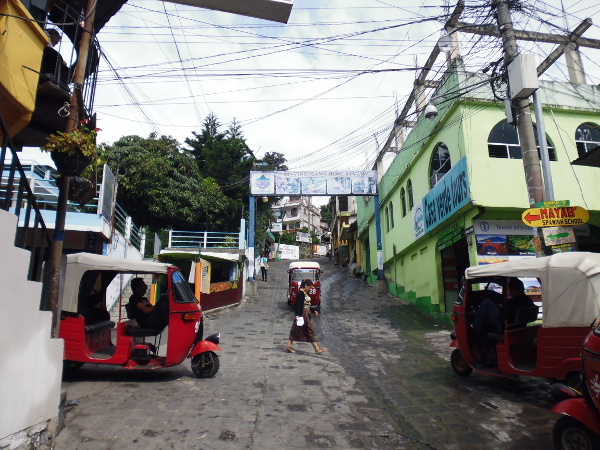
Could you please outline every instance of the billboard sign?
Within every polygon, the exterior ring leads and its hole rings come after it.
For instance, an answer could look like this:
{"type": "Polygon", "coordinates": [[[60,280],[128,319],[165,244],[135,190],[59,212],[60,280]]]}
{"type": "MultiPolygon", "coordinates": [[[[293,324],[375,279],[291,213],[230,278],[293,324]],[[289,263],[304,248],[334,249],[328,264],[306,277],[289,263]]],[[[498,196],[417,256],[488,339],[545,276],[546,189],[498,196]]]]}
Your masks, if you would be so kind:
{"type": "Polygon", "coordinates": [[[309,243],[312,242],[312,237],[310,233],[298,232],[296,234],[296,241],[309,243]]]}
{"type": "Polygon", "coordinates": [[[430,231],[450,217],[453,214],[470,201],[470,195],[467,170],[466,157],[462,157],[446,174],[413,208],[413,226],[415,240],[430,231]]]}
{"type": "Polygon", "coordinates": [[[361,196],[377,194],[377,171],[362,171],[333,172],[323,171],[307,172],[285,171],[268,172],[258,171],[250,173],[251,194],[257,196],[266,196],[307,195],[314,196],[345,195],[361,196]]]}

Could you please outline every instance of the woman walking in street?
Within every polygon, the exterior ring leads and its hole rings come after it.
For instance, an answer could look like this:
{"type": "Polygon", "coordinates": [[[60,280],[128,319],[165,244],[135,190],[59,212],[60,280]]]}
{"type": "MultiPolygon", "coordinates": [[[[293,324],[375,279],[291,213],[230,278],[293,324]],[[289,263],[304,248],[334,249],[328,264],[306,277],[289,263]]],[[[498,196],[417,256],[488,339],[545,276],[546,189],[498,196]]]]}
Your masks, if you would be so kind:
{"type": "MultiPolygon", "coordinates": [[[[317,356],[326,351],[325,347],[320,349],[316,341],[310,318],[310,311],[311,299],[309,293],[314,284],[310,279],[306,279],[301,282],[296,298],[295,313],[295,318],[290,333],[288,342],[285,350],[290,353],[296,353],[292,348],[293,341],[308,342],[312,344],[317,356]]],[[[318,312],[314,311],[314,315],[318,316],[318,312]]]]}
{"type": "Polygon", "coordinates": [[[261,255],[259,266],[260,264],[261,273],[262,277],[262,281],[267,281],[268,269],[268,254],[265,252],[263,252],[262,257],[261,255]]]}

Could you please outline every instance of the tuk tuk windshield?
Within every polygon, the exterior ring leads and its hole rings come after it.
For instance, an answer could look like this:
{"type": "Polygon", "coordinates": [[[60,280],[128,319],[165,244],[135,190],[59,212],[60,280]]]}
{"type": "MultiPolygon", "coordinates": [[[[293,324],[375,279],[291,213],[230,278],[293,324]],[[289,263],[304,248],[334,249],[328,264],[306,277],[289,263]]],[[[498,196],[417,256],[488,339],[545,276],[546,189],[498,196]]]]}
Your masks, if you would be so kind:
{"type": "Polygon", "coordinates": [[[197,301],[188,284],[183,277],[180,272],[176,271],[172,273],[172,281],[173,293],[175,302],[180,303],[193,303],[197,301]]]}
{"type": "Polygon", "coordinates": [[[292,270],[292,281],[301,281],[305,279],[310,279],[311,281],[315,281],[319,279],[319,271],[316,269],[302,268],[292,270]]]}

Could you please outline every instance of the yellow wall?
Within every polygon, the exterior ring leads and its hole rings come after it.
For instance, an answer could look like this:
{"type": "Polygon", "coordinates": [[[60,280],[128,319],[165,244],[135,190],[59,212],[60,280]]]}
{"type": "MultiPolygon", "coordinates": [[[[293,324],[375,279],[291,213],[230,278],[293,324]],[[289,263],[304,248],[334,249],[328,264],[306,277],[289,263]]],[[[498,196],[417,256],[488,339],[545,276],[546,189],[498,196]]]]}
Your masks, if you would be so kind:
{"type": "MultiPolygon", "coordinates": [[[[35,106],[35,100],[39,75],[34,71],[39,71],[44,47],[48,44],[48,39],[45,33],[37,23],[13,17],[0,16],[0,112],[8,128],[9,135],[13,136],[28,124],[35,106]],[[34,70],[30,70],[24,67],[28,67],[34,70]]],[[[0,0],[0,13],[32,19],[25,7],[17,0],[0,0]]],[[[3,134],[0,130],[0,138],[3,134]]]]}

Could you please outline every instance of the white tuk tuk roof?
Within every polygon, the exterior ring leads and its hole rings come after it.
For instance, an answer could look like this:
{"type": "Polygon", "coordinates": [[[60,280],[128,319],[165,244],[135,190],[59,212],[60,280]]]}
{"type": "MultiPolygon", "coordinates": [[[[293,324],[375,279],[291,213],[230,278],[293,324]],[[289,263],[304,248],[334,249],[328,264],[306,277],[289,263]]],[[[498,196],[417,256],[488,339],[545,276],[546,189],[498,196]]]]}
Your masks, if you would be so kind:
{"type": "Polygon", "coordinates": [[[142,273],[163,274],[167,274],[167,269],[171,264],[160,263],[149,261],[110,257],[106,256],[88,253],[78,253],[66,255],[66,265],[64,277],[64,284],[62,296],[62,304],[61,309],[66,311],[77,312],[78,298],[80,283],[84,273],[89,270],[114,271],[121,273],[142,273]]]}
{"type": "Polygon", "coordinates": [[[306,261],[307,262],[301,261],[298,261],[290,263],[288,271],[294,269],[298,268],[315,269],[320,269],[320,264],[316,262],[312,262],[306,261]]]}
{"type": "Polygon", "coordinates": [[[584,252],[567,252],[545,257],[517,260],[494,264],[483,265],[470,267],[466,271],[466,278],[471,279],[479,277],[500,276],[523,277],[532,277],[539,278],[542,290],[543,312],[543,326],[551,328],[556,327],[588,327],[600,313],[600,254],[584,252]]]}

